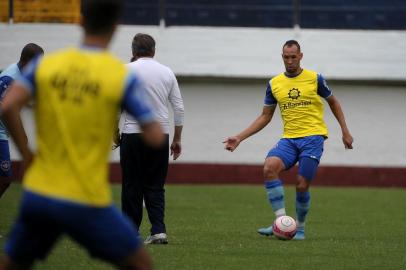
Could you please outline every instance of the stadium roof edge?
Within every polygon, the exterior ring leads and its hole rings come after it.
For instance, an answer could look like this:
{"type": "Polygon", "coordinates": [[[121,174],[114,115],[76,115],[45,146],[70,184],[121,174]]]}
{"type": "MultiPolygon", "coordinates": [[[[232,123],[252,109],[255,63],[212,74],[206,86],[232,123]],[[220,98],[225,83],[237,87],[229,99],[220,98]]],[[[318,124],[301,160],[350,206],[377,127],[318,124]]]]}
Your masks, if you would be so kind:
{"type": "MultiPolygon", "coordinates": [[[[178,81],[181,83],[234,83],[242,83],[246,84],[259,83],[257,84],[263,83],[269,80],[272,76],[268,78],[262,77],[242,77],[222,76],[204,75],[200,76],[192,75],[177,75],[178,81]]],[[[386,86],[393,86],[406,87],[406,80],[380,79],[381,78],[373,79],[367,79],[359,78],[361,79],[345,78],[326,78],[329,84],[342,85],[363,85],[386,86]]]]}

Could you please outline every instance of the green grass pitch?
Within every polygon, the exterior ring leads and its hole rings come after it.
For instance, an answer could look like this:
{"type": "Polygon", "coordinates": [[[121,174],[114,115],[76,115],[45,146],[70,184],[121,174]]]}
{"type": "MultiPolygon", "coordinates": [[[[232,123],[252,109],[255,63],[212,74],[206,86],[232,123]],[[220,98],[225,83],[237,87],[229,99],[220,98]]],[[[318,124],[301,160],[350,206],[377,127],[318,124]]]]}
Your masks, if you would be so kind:
{"type": "MultiPolygon", "coordinates": [[[[184,270],[233,269],[277,270],[292,269],[327,269],[331,270],[354,269],[406,269],[406,189],[360,188],[312,188],[312,206],[308,218],[305,241],[282,241],[257,235],[256,229],[270,224],[274,218],[262,186],[226,185],[169,185],[166,192],[167,200],[166,218],[169,241],[169,246],[149,246],[148,249],[153,257],[156,269],[184,270]]],[[[91,259],[86,252],[64,236],[44,263],[38,263],[35,269],[47,270],[53,269],[98,270],[113,269],[110,265],[91,259]]],[[[8,232],[17,212],[21,189],[21,185],[15,184],[6,193],[0,201],[0,232],[3,236],[0,240],[0,247],[3,248],[8,232]]],[[[286,201],[288,214],[294,216],[294,187],[286,187],[286,201]]],[[[115,202],[119,202],[120,186],[113,186],[115,202]]],[[[149,228],[146,219],[141,229],[143,237],[147,236],[149,228]]]]}

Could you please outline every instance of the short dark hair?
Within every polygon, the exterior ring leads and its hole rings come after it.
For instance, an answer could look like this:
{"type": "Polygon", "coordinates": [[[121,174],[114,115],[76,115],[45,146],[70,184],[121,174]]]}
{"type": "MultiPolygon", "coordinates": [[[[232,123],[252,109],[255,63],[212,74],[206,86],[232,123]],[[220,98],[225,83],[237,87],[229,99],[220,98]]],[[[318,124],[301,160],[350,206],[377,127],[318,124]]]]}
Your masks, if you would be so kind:
{"type": "Polygon", "coordinates": [[[83,19],[83,26],[86,34],[108,34],[113,31],[114,27],[118,22],[120,18],[122,6],[122,0],[81,0],[81,12],[83,19]]]}
{"type": "Polygon", "coordinates": [[[21,52],[21,54],[19,62],[22,66],[24,66],[28,63],[36,56],[42,54],[44,54],[44,50],[38,45],[34,43],[27,43],[23,48],[21,52]]]}
{"type": "Polygon", "coordinates": [[[133,57],[154,56],[155,52],[155,40],[150,35],[141,33],[139,33],[134,36],[132,43],[132,51],[133,57]]]}
{"type": "Polygon", "coordinates": [[[283,46],[283,48],[288,47],[297,46],[297,47],[300,53],[301,49],[301,48],[299,44],[296,40],[288,40],[288,42],[287,40],[283,46]]]}

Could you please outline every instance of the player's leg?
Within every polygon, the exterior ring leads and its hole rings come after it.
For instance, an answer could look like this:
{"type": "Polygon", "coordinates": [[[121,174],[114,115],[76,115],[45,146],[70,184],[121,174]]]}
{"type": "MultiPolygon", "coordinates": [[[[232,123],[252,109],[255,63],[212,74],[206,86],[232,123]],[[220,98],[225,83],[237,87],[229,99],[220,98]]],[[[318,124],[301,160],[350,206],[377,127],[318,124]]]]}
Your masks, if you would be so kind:
{"type": "MultiPolygon", "coordinates": [[[[9,148],[8,140],[0,140],[0,199],[10,185],[12,178],[11,164],[9,148]]],[[[0,238],[2,238],[2,232],[0,232],[0,238]]]]}
{"type": "Polygon", "coordinates": [[[10,182],[11,182],[10,178],[6,177],[4,177],[0,176],[0,199],[4,193],[8,188],[10,186],[10,182]]]}
{"type": "MultiPolygon", "coordinates": [[[[265,186],[266,191],[268,200],[274,212],[276,217],[286,215],[285,207],[284,194],[284,190],[282,182],[279,178],[279,173],[284,170],[285,167],[281,159],[277,157],[266,157],[264,168],[265,186]]],[[[270,226],[258,229],[258,233],[262,235],[272,235],[272,221],[270,226]]]]}
{"type": "Polygon", "coordinates": [[[140,134],[122,134],[122,137],[120,149],[120,162],[122,173],[122,193],[121,191],[122,210],[134,223],[139,228],[141,224],[143,215],[143,196],[142,185],[144,180],[142,164],[140,164],[143,153],[143,143],[140,134]]]}
{"type": "Polygon", "coordinates": [[[149,270],[153,268],[153,265],[152,260],[146,249],[143,247],[136,250],[134,251],[121,262],[119,263],[119,267],[124,270],[132,269],[141,270],[149,270]]]}
{"type": "MultiPolygon", "coordinates": [[[[296,188],[296,204],[297,226],[297,232],[295,236],[295,240],[301,240],[305,238],[304,234],[306,217],[310,208],[310,194],[309,190],[310,184],[310,180],[306,179],[302,174],[307,175],[302,170],[297,177],[296,188]]],[[[307,163],[303,160],[308,158],[304,158],[299,163],[307,163]]],[[[309,159],[308,161],[315,161],[309,159]]],[[[310,169],[310,167],[307,168],[310,169]]],[[[305,176],[308,177],[310,176],[305,176]]]]}
{"type": "Polygon", "coordinates": [[[164,187],[166,179],[169,159],[169,135],[166,135],[165,142],[163,145],[158,148],[154,148],[147,146],[148,149],[143,161],[146,169],[146,180],[143,187],[146,208],[151,225],[150,236],[145,240],[144,244],[168,244],[168,241],[166,233],[166,228],[164,220],[165,212],[165,191],[164,187]]]}
{"type": "Polygon", "coordinates": [[[309,189],[312,181],[316,174],[319,163],[323,150],[324,138],[321,136],[311,136],[300,140],[298,147],[300,148],[301,152],[299,159],[299,173],[297,177],[296,188],[296,204],[297,226],[297,232],[295,238],[297,240],[301,240],[305,239],[305,224],[306,218],[310,208],[310,201],[311,197],[309,189]]]}
{"type": "MultiPolygon", "coordinates": [[[[11,169],[11,165],[9,149],[7,140],[0,140],[0,199],[2,196],[8,188],[9,187],[12,180],[11,176],[12,174],[11,169]]],[[[2,238],[2,232],[0,232],[0,238],[2,238]]]]}
{"type": "Polygon", "coordinates": [[[278,217],[286,214],[284,200],[284,191],[283,187],[282,182],[279,178],[279,173],[285,169],[285,166],[283,162],[279,157],[274,156],[272,157],[268,157],[265,162],[264,168],[265,186],[267,194],[268,199],[277,218],[278,217]]]}
{"type": "MultiPolygon", "coordinates": [[[[286,215],[284,195],[284,190],[282,182],[279,176],[280,172],[291,167],[296,163],[297,153],[295,146],[291,143],[289,139],[281,139],[275,146],[274,148],[270,150],[265,161],[264,168],[265,187],[267,194],[268,200],[271,205],[276,217],[286,215]]],[[[271,226],[259,229],[258,232],[263,235],[272,235],[272,224],[271,226]]]]}
{"type": "Polygon", "coordinates": [[[9,186],[11,182],[11,165],[9,147],[8,140],[0,140],[0,199],[9,186]]]}
{"type": "Polygon", "coordinates": [[[19,264],[12,261],[8,256],[4,256],[4,257],[0,259],[0,269],[3,270],[27,270],[31,269],[32,265],[32,263],[25,263],[27,264],[21,263],[19,264]]]}
{"type": "Polygon", "coordinates": [[[53,223],[51,211],[52,211],[52,205],[49,200],[29,192],[24,192],[21,206],[18,218],[13,226],[10,236],[5,246],[5,255],[0,264],[0,269],[31,269],[36,260],[41,260],[45,259],[60,235],[61,231],[57,224],[53,223]]]}
{"type": "Polygon", "coordinates": [[[76,241],[87,249],[91,255],[111,263],[122,269],[136,269],[149,270],[152,266],[152,260],[144,248],[142,239],[130,220],[113,206],[105,207],[92,207],[70,204],[61,205],[60,213],[73,213],[75,218],[64,215],[59,217],[60,221],[64,224],[65,231],[76,241]]]}

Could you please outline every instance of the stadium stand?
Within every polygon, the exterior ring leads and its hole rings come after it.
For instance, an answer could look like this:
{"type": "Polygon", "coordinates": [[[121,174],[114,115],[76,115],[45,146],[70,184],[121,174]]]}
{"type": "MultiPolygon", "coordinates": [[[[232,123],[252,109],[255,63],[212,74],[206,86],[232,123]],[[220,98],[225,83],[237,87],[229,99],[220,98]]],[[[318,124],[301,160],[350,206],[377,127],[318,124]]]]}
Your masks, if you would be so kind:
{"type": "Polygon", "coordinates": [[[239,0],[168,0],[164,1],[154,0],[140,0],[136,1],[126,0],[126,10],[123,22],[127,24],[158,25],[160,17],[160,4],[164,11],[162,15],[167,26],[232,26],[290,28],[294,25],[295,2],[300,11],[297,15],[300,19],[299,23],[302,28],[345,29],[406,29],[406,21],[404,17],[406,10],[406,2],[401,0],[388,0],[384,1],[378,0],[332,0],[328,1],[318,0],[297,1],[289,0],[253,0],[249,1],[239,0]]]}
{"type": "Polygon", "coordinates": [[[0,21],[2,22],[6,22],[8,21],[9,13],[9,4],[7,0],[0,0],[0,21]]]}
{"type": "MultiPolygon", "coordinates": [[[[332,0],[328,1],[318,0],[254,0],[248,1],[240,0],[138,0],[124,0],[125,5],[122,23],[136,25],[159,25],[162,18],[166,26],[196,26],[259,27],[289,28],[294,25],[294,18],[297,17],[300,28],[337,29],[361,29],[384,30],[390,29],[397,30],[406,29],[406,21],[404,17],[406,10],[406,2],[401,0],[332,0]]],[[[48,22],[71,23],[79,21],[80,5],[80,0],[13,0],[14,6],[14,22],[48,22]]],[[[0,0],[0,18],[3,22],[8,21],[8,0],[0,0]]]]}
{"type": "MultiPolygon", "coordinates": [[[[79,21],[80,15],[80,0],[13,0],[13,18],[14,22],[44,22],[67,23],[75,23],[79,21]]],[[[1,21],[8,21],[9,0],[0,0],[0,7],[1,11],[0,16],[1,21]]]]}
{"type": "Polygon", "coordinates": [[[405,18],[406,8],[406,2],[401,0],[358,0],[354,1],[332,0],[328,1],[318,0],[308,0],[302,1],[301,8],[301,28],[318,28],[341,29],[406,29],[406,22],[405,18]]]}
{"type": "Polygon", "coordinates": [[[186,0],[168,0],[166,6],[166,15],[165,19],[167,25],[187,25],[210,26],[226,26],[269,27],[292,27],[293,13],[293,9],[292,0],[275,0],[271,1],[267,0],[255,0],[249,1],[240,0],[230,1],[224,0],[220,1],[196,0],[192,1],[186,0]]]}
{"type": "Polygon", "coordinates": [[[159,13],[159,0],[144,0],[130,1],[126,0],[124,4],[124,10],[123,14],[122,23],[127,24],[150,25],[159,25],[160,16],[159,13]]]}

